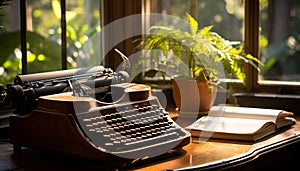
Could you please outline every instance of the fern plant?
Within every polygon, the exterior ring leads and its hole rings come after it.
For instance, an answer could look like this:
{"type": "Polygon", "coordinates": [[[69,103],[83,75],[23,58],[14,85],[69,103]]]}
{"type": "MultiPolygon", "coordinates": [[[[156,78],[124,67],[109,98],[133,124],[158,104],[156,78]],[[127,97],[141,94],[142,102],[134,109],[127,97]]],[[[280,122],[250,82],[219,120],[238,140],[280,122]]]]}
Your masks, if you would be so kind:
{"type": "Polygon", "coordinates": [[[151,34],[148,35],[142,38],[137,48],[139,50],[152,51],[154,50],[160,52],[158,56],[149,55],[145,55],[144,59],[151,57],[151,62],[156,65],[158,69],[151,70],[146,73],[151,75],[149,76],[153,76],[158,72],[166,73],[160,69],[163,68],[177,68],[177,74],[182,77],[204,81],[213,80],[218,80],[219,69],[218,65],[222,65],[227,77],[237,77],[245,86],[246,80],[246,76],[244,70],[244,66],[247,62],[259,71],[260,60],[253,56],[244,52],[244,46],[239,42],[226,40],[217,33],[212,31],[213,25],[199,29],[198,23],[190,14],[186,13],[186,17],[189,27],[189,31],[184,31],[170,27],[155,26],[151,27],[151,34]],[[171,55],[173,59],[169,59],[171,55]],[[179,67],[183,65],[183,69],[179,67]]]}

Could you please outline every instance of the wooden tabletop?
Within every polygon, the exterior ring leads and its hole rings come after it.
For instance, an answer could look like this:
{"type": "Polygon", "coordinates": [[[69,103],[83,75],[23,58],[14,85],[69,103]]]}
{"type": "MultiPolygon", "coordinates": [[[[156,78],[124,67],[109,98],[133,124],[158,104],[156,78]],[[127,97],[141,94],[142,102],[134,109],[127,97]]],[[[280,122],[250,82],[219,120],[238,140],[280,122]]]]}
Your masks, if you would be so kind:
{"type": "Polygon", "coordinates": [[[284,130],[254,143],[250,142],[231,141],[223,140],[215,140],[211,139],[205,140],[193,139],[191,144],[186,146],[181,150],[175,150],[158,157],[130,164],[124,164],[116,163],[116,161],[106,162],[93,161],[59,154],[50,152],[46,152],[38,149],[24,148],[20,154],[13,153],[13,145],[9,143],[9,141],[2,140],[0,147],[0,170],[16,170],[20,171],[27,170],[85,170],[141,170],[145,171],[162,170],[192,170],[196,168],[204,170],[227,169],[234,169],[238,167],[243,167],[249,170],[256,169],[262,167],[268,168],[282,166],[288,160],[288,165],[292,165],[292,155],[300,152],[300,121],[297,117],[297,123],[290,128],[291,129],[284,130]]]}
{"type": "MultiPolygon", "coordinates": [[[[282,167],[271,162],[279,162],[275,160],[277,156],[271,156],[274,160],[270,161],[273,166],[266,166],[267,161],[262,161],[262,163],[255,163],[255,159],[263,155],[267,155],[264,157],[271,157],[268,155],[277,154],[273,152],[278,152],[279,156],[279,160],[283,161],[282,158],[291,158],[290,154],[299,150],[300,148],[293,148],[299,146],[300,146],[300,118],[295,118],[297,119],[297,123],[291,127],[269,136],[259,141],[255,142],[248,142],[224,140],[208,139],[202,139],[193,138],[192,143],[184,147],[185,154],[177,158],[167,161],[162,162],[158,164],[154,164],[149,166],[140,168],[142,171],[149,170],[179,170],[200,169],[204,170],[211,169],[216,170],[214,169],[234,168],[239,165],[248,163],[250,164],[245,166],[248,170],[250,165],[255,169],[254,167],[282,167]],[[288,151],[291,149],[284,149],[292,146],[292,151],[288,151]],[[285,157],[284,154],[288,154],[285,157]],[[257,164],[256,166],[252,164],[257,164]]],[[[288,165],[292,165],[291,160],[288,165]]]]}

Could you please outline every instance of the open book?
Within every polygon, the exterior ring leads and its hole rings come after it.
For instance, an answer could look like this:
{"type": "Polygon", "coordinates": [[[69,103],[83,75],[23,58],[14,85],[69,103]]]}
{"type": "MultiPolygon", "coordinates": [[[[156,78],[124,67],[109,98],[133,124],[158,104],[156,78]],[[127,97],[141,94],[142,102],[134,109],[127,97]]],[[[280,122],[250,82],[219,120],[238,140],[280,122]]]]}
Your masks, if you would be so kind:
{"type": "Polygon", "coordinates": [[[290,126],[296,123],[295,119],[291,117],[294,113],[282,110],[258,108],[244,107],[220,106],[213,106],[210,110],[207,116],[203,116],[190,125],[185,128],[190,131],[192,136],[211,138],[217,138],[235,140],[255,141],[262,138],[267,136],[275,132],[281,128],[290,126]]]}

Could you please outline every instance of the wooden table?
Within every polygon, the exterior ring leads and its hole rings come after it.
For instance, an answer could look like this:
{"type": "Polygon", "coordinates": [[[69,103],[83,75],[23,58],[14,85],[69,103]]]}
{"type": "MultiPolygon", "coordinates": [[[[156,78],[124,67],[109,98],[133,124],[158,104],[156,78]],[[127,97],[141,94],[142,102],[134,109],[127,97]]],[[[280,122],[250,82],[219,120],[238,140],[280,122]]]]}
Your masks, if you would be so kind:
{"type": "Polygon", "coordinates": [[[116,161],[106,162],[93,161],[80,158],[72,157],[36,149],[26,148],[19,154],[14,153],[12,144],[3,140],[0,145],[0,170],[15,170],[19,171],[36,170],[41,170],[45,171],[50,170],[70,170],[74,171],[79,170],[144,170],[192,170],[196,169],[205,170],[216,170],[220,169],[233,170],[250,170],[265,169],[267,170],[283,168],[285,169],[297,167],[297,157],[292,157],[300,154],[300,118],[296,118],[298,122],[292,128],[285,130],[255,143],[234,141],[218,140],[214,140],[210,139],[206,141],[193,139],[192,143],[186,146],[181,150],[177,150],[158,157],[124,166],[116,161]]]}

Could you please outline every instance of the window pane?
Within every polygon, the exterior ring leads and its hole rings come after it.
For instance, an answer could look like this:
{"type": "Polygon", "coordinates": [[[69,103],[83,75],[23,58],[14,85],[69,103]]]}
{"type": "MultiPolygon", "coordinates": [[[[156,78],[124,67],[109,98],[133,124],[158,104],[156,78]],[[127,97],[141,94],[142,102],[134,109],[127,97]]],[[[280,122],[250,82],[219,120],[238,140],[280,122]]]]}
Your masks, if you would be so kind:
{"type": "Polygon", "coordinates": [[[60,1],[44,0],[42,1],[28,0],[26,9],[27,15],[26,19],[27,25],[27,60],[28,64],[27,73],[33,73],[49,71],[60,70],[61,68],[61,49],[60,42],[61,38],[60,29],[61,26],[60,21],[60,1]]]}
{"type": "Polygon", "coordinates": [[[187,12],[196,18],[199,23],[199,28],[201,28],[210,25],[214,25],[213,31],[218,33],[225,38],[231,40],[235,40],[242,41],[243,37],[244,8],[244,4],[239,0],[177,0],[163,0],[165,1],[157,0],[152,0],[151,8],[151,12],[166,14],[179,17],[185,20],[185,13],[187,12]]]}
{"type": "MultiPolygon", "coordinates": [[[[100,1],[90,0],[77,0],[69,1],[71,0],[66,0],[66,11],[67,33],[67,56],[68,68],[73,68],[82,67],[83,63],[79,64],[79,59],[84,61],[87,54],[93,56],[96,52],[100,47],[100,45],[91,46],[85,47],[85,46],[98,31],[100,31],[100,1]]],[[[98,63],[93,65],[99,65],[98,63]]]]}
{"type": "Polygon", "coordinates": [[[264,62],[265,66],[261,70],[260,76],[262,80],[287,81],[300,81],[300,46],[299,42],[300,34],[300,0],[260,0],[260,12],[261,28],[260,43],[261,57],[264,62]]]}
{"type": "MultiPolygon", "coordinates": [[[[146,4],[152,8],[146,12],[165,14],[172,16],[178,17],[183,20],[186,20],[186,13],[190,14],[197,20],[199,25],[199,29],[212,25],[213,26],[212,31],[217,33],[227,40],[241,42],[243,45],[244,29],[244,5],[243,1],[237,0],[173,0],[163,0],[165,1],[157,0],[151,0],[150,3],[146,0],[146,4]]],[[[179,22],[168,23],[167,24],[168,20],[163,20],[154,22],[150,19],[151,22],[148,26],[148,28],[154,25],[158,25],[169,26],[177,28],[183,28],[187,26],[187,23],[185,26],[181,26],[178,24],[179,22]]],[[[152,76],[154,75],[151,73],[149,74],[152,76]]]]}
{"type": "Polygon", "coordinates": [[[12,0],[14,1],[2,2],[9,5],[1,5],[0,12],[0,67],[0,83],[5,85],[10,82],[12,82],[17,73],[20,73],[21,69],[21,52],[19,46],[20,27],[20,23],[19,16],[20,16],[19,9],[20,4],[18,0],[12,0]]]}
{"type": "MultiPolygon", "coordinates": [[[[62,70],[61,32],[61,9],[59,0],[45,0],[39,1],[31,0],[27,0],[26,14],[27,30],[27,73],[35,73],[49,71],[62,70]]],[[[66,0],[67,43],[67,68],[77,68],[77,59],[80,55],[84,46],[90,38],[100,30],[100,1],[88,0],[66,0]]],[[[0,47],[0,81],[5,84],[9,82],[12,82],[16,74],[21,74],[22,66],[21,61],[22,55],[20,45],[20,0],[7,0],[7,5],[0,7],[0,32],[1,36],[0,47]],[[10,43],[6,43],[8,39],[10,43]]],[[[93,51],[93,47],[89,49],[93,51]]]]}
{"type": "MultiPolygon", "coordinates": [[[[31,22],[27,23],[28,30],[32,29],[34,32],[39,34],[46,38],[46,45],[41,49],[40,54],[35,54],[35,61],[31,63],[35,67],[29,67],[28,72],[37,72],[53,70],[60,70],[62,65],[61,62],[61,35],[62,31],[61,24],[61,9],[59,0],[50,0],[38,1],[30,0],[28,3],[28,13],[31,14],[31,22]],[[43,61],[39,61],[39,55],[43,55],[43,61]]],[[[91,0],[78,0],[70,1],[66,0],[66,21],[67,51],[67,68],[77,68],[77,59],[84,45],[100,28],[100,2],[91,0]]],[[[28,60],[32,60],[29,54],[28,60]]],[[[27,64],[30,66],[31,61],[27,64]]]]}

